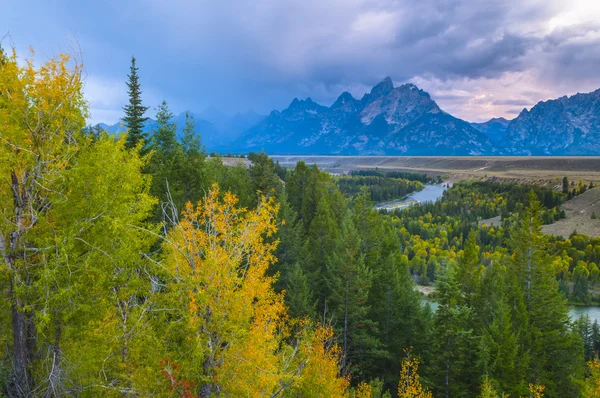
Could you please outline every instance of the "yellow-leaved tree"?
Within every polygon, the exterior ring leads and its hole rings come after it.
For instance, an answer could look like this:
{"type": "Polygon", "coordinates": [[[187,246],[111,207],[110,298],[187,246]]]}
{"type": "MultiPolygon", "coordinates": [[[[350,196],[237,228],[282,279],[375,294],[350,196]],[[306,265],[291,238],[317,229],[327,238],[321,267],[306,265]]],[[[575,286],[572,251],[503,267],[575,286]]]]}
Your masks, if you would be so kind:
{"type": "Polygon", "coordinates": [[[216,395],[258,397],[263,396],[345,396],[348,380],[338,377],[338,349],[330,344],[332,336],[330,329],[320,327],[313,329],[305,322],[294,322],[287,317],[282,294],[276,293],[272,287],[274,279],[267,275],[267,268],[276,260],[273,254],[277,241],[270,239],[276,231],[275,220],[278,208],[273,198],[262,199],[255,210],[237,207],[237,198],[228,192],[221,196],[216,183],[197,206],[187,205],[181,221],[173,227],[165,239],[164,275],[165,285],[163,291],[156,296],[156,307],[165,309],[157,324],[168,325],[165,330],[166,341],[162,372],[172,389],[183,395],[206,397],[216,395]]]}
{"type": "Polygon", "coordinates": [[[410,350],[406,350],[406,355],[402,362],[399,382],[398,387],[398,396],[401,398],[432,398],[432,393],[426,390],[422,385],[420,381],[420,377],[418,373],[419,363],[418,359],[414,357],[410,350]]]}
{"type": "Polygon", "coordinates": [[[102,134],[97,141],[82,133],[87,111],[82,91],[81,66],[62,55],[38,67],[30,60],[21,65],[14,50],[12,55],[0,54],[0,199],[2,214],[0,219],[0,338],[4,350],[0,359],[3,371],[0,387],[10,397],[56,397],[69,395],[94,396],[100,394],[118,396],[145,388],[147,368],[158,360],[140,348],[154,341],[145,325],[145,295],[150,291],[150,281],[143,272],[150,265],[143,255],[155,239],[144,231],[144,224],[155,201],[148,194],[149,178],[140,173],[146,161],[124,147],[124,140],[102,134]]]}
{"type": "Polygon", "coordinates": [[[589,375],[586,380],[585,391],[587,397],[600,397],[600,363],[597,358],[592,359],[594,360],[588,362],[588,369],[589,375]]]}
{"type": "Polygon", "coordinates": [[[30,244],[37,233],[36,228],[39,222],[45,215],[53,199],[62,193],[63,173],[77,149],[76,135],[85,124],[86,108],[82,93],[81,69],[79,65],[69,68],[69,57],[65,55],[49,61],[38,69],[30,59],[22,67],[17,61],[17,56],[15,51],[10,55],[0,53],[0,200],[3,216],[0,221],[0,252],[3,262],[0,270],[7,297],[5,302],[10,312],[12,364],[11,391],[27,397],[36,385],[32,371],[36,347],[35,311],[32,307],[35,297],[34,284],[44,269],[43,248],[30,244]]]}

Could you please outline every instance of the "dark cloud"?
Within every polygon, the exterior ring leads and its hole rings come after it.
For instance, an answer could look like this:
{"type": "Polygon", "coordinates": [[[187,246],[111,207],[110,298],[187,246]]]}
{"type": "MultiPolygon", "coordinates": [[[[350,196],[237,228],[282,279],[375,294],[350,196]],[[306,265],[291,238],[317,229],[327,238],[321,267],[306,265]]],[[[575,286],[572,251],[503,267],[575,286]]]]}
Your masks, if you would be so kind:
{"type": "Polygon", "coordinates": [[[263,113],[286,106],[293,97],[309,97],[328,105],[345,89],[358,97],[388,74],[398,83],[426,76],[448,85],[461,81],[461,93],[443,92],[433,99],[447,102],[453,111],[461,110],[460,104],[510,106],[531,104],[556,93],[552,90],[581,91],[600,83],[597,68],[600,57],[600,23],[591,16],[587,22],[550,25],[573,7],[594,3],[589,0],[574,0],[568,4],[561,0],[286,0],[170,1],[148,0],[89,2],[48,2],[40,0],[32,6],[31,2],[9,2],[0,15],[0,26],[6,26],[20,50],[32,44],[45,55],[69,49],[67,44],[74,35],[82,48],[91,83],[92,109],[108,109],[100,97],[107,94],[112,99],[115,116],[125,98],[118,91],[125,91],[124,82],[131,53],[137,56],[146,101],[154,105],[165,97],[177,112],[186,109],[198,110],[211,105],[230,112],[252,108],[263,113]],[[540,94],[513,92],[507,99],[485,95],[484,91],[509,86],[540,94]],[[523,84],[517,80],[521,73],[536,79],[523,84]],[[475,81],[486,81],[475,98],[475,81]],[[531,102],[511,98],[531,98],[531,102]]]}

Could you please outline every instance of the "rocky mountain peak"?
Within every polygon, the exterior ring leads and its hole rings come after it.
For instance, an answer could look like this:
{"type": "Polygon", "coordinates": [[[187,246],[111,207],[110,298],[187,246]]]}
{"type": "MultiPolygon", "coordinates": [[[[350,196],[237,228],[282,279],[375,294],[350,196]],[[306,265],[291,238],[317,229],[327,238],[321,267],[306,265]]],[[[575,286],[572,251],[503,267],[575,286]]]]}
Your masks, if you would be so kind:
{"type": "Polygon", "coordinates": [[[367,104],[387,95],[394,90],[393,82],[390,77],[386,77],[386,78],[372,88],[369,94],[365,94],[361,100],[362,104],[367,104]]]}

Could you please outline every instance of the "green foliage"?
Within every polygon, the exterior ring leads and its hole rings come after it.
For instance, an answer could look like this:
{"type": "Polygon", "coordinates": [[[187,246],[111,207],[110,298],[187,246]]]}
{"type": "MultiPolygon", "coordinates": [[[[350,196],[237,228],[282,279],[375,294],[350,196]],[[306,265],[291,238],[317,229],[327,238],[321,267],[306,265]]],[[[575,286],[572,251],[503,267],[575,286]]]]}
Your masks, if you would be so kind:
{"type": "Polygon", "coordinates": [[[177,141],[176,134],[177,127],[171,121],[173,114],[169,109],[167,104],[164,100],[157,109],[156,117],[157,125],[151,137],[149,147],[152,152],[151,159],[146,172],[152,175],[151,194],[159,199],[159,204],[155,209],[153,221],[168,224],[173,224],[177,222],[179,213],[184,204],[185,188],[186,183],[183,177],[185,152],[182,145],[177,141]]]}
{"type": "Polygon", "coordinates": [[[248,170],[252,186],[252,191],[259,197],[258,195],[273,195],[280,185],[279,177],[275,172],[276,167],[274,161],[263,152],[259,153],[259,154],[251,152],[248,156],[248,160],[252,161],[252,164],[248,170]]]}

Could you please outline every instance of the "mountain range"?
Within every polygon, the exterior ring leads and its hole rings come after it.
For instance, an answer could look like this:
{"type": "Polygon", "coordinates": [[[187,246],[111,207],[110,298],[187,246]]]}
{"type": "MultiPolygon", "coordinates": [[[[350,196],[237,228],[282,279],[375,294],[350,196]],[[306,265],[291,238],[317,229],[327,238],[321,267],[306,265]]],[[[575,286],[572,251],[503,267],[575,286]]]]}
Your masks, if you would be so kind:
{"type": "Polygon", "coordinates": [[[291,154],[383,155],[483,155],[496,154],[497,150],[486,135],[468,123],[445,112],[431,99],[430,95],[413,84],[406,84],[394,88],[391,78],[387,77],[359,100],[346,91],[329,107],[321,106],[310,99],[302,100],[294,99],[286,110],[271,112],[269,116],[251,128],[231,145],[234,150],[264,150],[268,153],[291,154]]]}
{"type": "MultiPolygon", "coordinates": [[[[342,93],[330,107],[323,106],[308,98],[304,100],[294,99],[286,109],[272,112],[266,117],[250,112],[229,117],[212,109],[196,115],[197,129],[208,148],[220,152],[244,153],[263,150],[270,154],[355,155],[600,155],[600,89],[591,93],[581,94],[540,102],[529,110],[525,109],[514,119],[495,118],[483,123],[471,123],[455,117],[442,110],[429,94],[410,83],[394,87],[392,80],[388,76],[358,100],[347,92],[342,93]]],[[[183,127],[185,115],[175,117],[178,129],[183,127]]],[[[123,128],[118,125],[103,126],[113,133],[123,128]]],[[[149,119],[146,128],[149,132],[157,123],[149,119]]]]}

